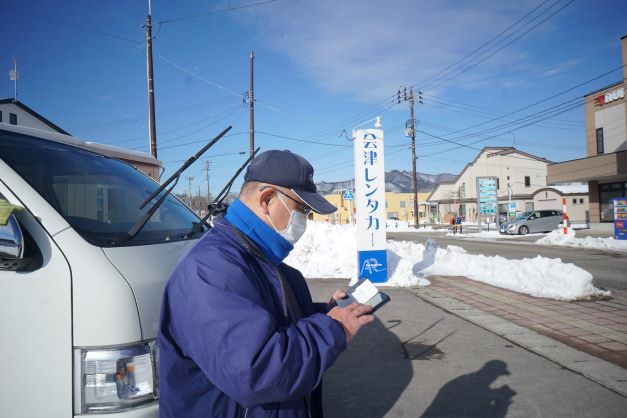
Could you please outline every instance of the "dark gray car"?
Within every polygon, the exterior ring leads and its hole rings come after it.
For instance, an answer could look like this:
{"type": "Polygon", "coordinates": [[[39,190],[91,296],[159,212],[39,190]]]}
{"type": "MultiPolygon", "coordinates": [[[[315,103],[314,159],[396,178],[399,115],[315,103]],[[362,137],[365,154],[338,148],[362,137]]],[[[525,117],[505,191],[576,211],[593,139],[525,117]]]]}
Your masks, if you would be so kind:
{"type": "Polygon", "coordinates": [[[521,213],[512,221],[501,224],[499,230],[500,234],[518,234],[525,235],[529,233],[548,232],[555,230],[563,221],[563,212],[559,210],[538,210],[521,213]]]}

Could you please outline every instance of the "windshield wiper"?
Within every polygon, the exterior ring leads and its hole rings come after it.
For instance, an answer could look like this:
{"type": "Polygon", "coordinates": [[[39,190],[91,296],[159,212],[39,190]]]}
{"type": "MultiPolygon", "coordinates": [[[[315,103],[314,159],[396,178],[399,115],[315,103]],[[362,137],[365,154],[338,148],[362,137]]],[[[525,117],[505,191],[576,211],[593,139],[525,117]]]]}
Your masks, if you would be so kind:
{"type": "Polygon", "coordinates": [[[256,155],[260,148],[258,147],[248,159],[239,168],[216,197],[212,203],[208,205],[208,212],[198,223],[194,223],[192,228],[185,236],[186,239],[196,234],[202,230],[205,225],[207,220],[216,212],[223,212],[226,208],[226,206],[222,204],[223,200],[227,197],[233,184],[236,179],[256,155]]]}
{"type": "Polygon", "coordinates": [[[133,239],[141,230],[165,200],[172,191],[180,179],[180,175],[211,147],[227,133],[233,126],[229,126],[208,143],[204,146],[194,155],[184,162],[182,166],[171,176],[153,192],[151,193],[139,207],[139,209],[143,209],[146,205],[167,187],[170,183],[174,182],[170,188],[151,206],[141,219],[136,222],[127,233],[115,240],[115,245],[121,245],[126,243],[133,239]]]}

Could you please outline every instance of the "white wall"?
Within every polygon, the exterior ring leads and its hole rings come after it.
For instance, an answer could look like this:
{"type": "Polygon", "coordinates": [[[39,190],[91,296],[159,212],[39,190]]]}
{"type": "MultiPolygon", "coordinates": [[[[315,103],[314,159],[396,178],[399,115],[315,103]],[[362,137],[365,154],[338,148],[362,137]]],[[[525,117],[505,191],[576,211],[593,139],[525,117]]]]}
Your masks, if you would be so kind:
{"type": "MultiPolygon", "coordinates": [[[[499,181],[498,197],[501,204],[507,201],[508,193],[508,182],[511,187],[512,195],[532,195],[536,190],[546,187],[547,162],[532,158],[517,152],[496,155],[500,149],[489,149],[483,151],[472,165],[468,166],[458,179],[453,184],[441,184],[429,198],[429,201],[436,202],[444,200],[472,199],[472,203],[466,203],[466,217],[471,218],[476,212],[476,201],[477,197],[476,182],[478,177],[497,177],[499,181]],[[530,185],[525,187],[525,177],[529,177],[530,185]]],[[[459,204],[440,204],[438,209],[441,214],[458,210],[459,204]]],[[[526,210],[525,202],[533,200],[531,199],[515,201],[518,211],[526,210]]]]}
{"type": "Polygon", "coordinates": [[[595,112],[595,129],[603,128],[604,144],[604,153],[610,153],[627,149],[626,148],[626,140],[627,136],[625,118],[625,103],[612,106],[595,112]]]}
{"type": "Polygon", "coordinates": [[[17,114],[17,126],[24,126],[42,130],[52,132],[57,132],[57,131],[25,111],[16,105],[12,103],[6,103],[4,104],[0,104],[0,110],[2,113],[2,123],[9,124],[10,118],[10,113],[17,114]]]}

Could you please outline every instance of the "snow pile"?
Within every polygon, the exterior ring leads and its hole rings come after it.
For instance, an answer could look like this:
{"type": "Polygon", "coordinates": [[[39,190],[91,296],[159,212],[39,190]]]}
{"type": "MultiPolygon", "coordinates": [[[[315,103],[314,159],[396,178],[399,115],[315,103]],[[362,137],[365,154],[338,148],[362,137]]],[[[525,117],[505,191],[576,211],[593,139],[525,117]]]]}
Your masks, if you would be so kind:
{"type": "Polygon", "coordinates": [[[595,288],[592,284],[593,275],[571,263],[564,263],[559,259],[551,259],[539,256],[532,258],[516,260],[511,260],[498,256],[470,255],[462,248],[454,246],[449,246],[445,249],[436,249],[433,265],[422,270],[421,274],[434,275],[459,275],[495,286],[538,297],[567,300],[581,299],[593,296],[609,295],[609,293],[595,288]]]}
{"type": "MultiPolygon", "coordinates": [[[[308,222],[307,231],[297,243],[294,249],[286,259],[286,263],[300,270],[303,275],[308,278],[349,278],[355,282],[357,269],[355,227],[347,224],[339,225],[333,225],[325,223],[308,222]]],[[[411,269],[414,257],[410,260],[394,255],[393,250],[395,244],[401,244],[406,242],[388,241],[388,257],[388,270],[390,274],[386,285],[402,287],[415,286],[425,286],[431,283],[425,278],[412,274],[411,269]]],[[[418,250],[418,260],[421,256],[423,250],[418,250]]],[[[409,254],[406,250],[403,255],[409,254]]],[[[407,243],[414,245],[419,244],[407,243]]]]}
{"type": "MultiPolygon", "coordinates": [[[[572,264],[564,263],[559,259],[550,259],[539,256],[533,258],[518,260],[509,260],[499,256],[471,255],[457,245],[439,249],[436,240],[428,240],[427,245],[405,241],[388,241],[388,265],[389,279],[385,286],[424,286],[430,283],[424,276],[438,275],[463,276],[492,285],[538,297],[570,300],[610,294],[599,290],[592,286],[592,274],[572,264]]],[[[307,278],[351,278],[353,283],[356,279],[356,250],[354,226],[310,222],[306,232],[285,262],[299,269],[307,278]]]]}
{"type": "Polygon", "coordinates": [[[552,232],[534,243],[538,245],[553,246],[562,246],[592,249],[618,251],[627,251],[627,241],[617,240],[613,238],[586,237],[582,238],[576,238],[575,232],[572,228],[568,228],[568,235],[563,235],[563,229],[559,229],[552,232]]]}

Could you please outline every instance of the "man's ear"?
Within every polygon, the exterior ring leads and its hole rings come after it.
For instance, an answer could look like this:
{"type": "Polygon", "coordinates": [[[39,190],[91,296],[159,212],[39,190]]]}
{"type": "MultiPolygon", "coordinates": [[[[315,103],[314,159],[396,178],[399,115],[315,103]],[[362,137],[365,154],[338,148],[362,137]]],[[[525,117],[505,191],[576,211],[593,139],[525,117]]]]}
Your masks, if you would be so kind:
{"type": "Polygon", "coordinates": [[[275,193],[273,189],[271,188],[265,188],[259,193],[258,198],[258,204],[264,214],[268,215],[269,213],[269,208],[270,202],[275,193]]]}

